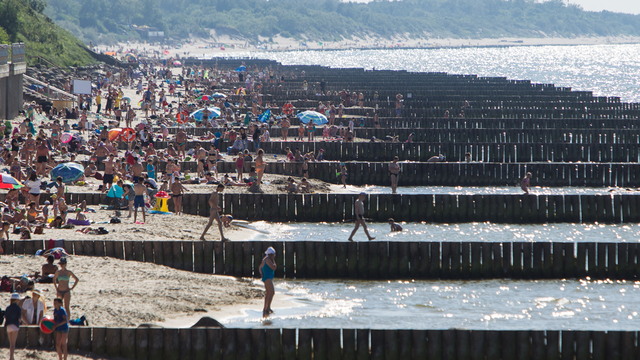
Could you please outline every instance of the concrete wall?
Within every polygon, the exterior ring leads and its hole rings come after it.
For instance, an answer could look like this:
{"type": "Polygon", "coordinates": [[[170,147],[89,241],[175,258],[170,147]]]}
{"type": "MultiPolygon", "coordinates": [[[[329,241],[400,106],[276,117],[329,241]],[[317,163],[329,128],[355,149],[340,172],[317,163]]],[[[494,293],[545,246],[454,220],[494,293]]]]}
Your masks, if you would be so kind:
{"type": "Polygon", "coordinates": [[[6,82],[6,96],[7,100],[6,113],[5,117],[10,120],[18,116],[19,112],[22,108],[23,98],[23,75],[26,71],[26,63],[21,63],[17,64],[11,64],[11,70],[6,82]]]}
{"type": "Polygon", "coordinates": [[[0,120],[10,120],[18,116],[19,112],[22,108],[23,98],[23,75],[26,71],[26,64],[24,54],[24,44],[14,44],[11,46],[12,50],[12,62],[8,62],[8,45],[0,44],[0,120]]]}

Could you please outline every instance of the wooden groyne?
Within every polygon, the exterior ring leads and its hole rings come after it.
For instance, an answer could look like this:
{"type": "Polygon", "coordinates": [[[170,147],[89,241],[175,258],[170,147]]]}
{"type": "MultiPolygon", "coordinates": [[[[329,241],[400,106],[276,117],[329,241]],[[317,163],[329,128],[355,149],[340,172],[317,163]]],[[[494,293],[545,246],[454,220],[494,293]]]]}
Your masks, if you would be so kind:
{"type": "MultiPolygon", "coordinates": [[[[237,241],[224,243],[207,241],[160,241],[65,240],[60,244],[69,254],[102,257],[107,256],[119,259],[153,263],[187,271],[242,277],[261,278],[258,269],[266,249],[270,246],[276,249],[278,267],[274,275],[279,278],[298,279],[369,279],[376,280],[417,279],[452,279],[456,280],[505,278],[514,279],[551,279],[580,278],[637,280],[640,276],[640,247],[639,243],[589,242],[570,243],[554,242],[393,242],[383,241],[361,242],[295,241],[237,241]]],[[[29,255],[46,245],[42,240],[13,240],[5,242],[6,254],[29,255]]]]}
{"type": "MultiPolygon", "coordinates": [[[[69,352],[91,352],[93,356],[137,360],[375,360],[482,360],[487,359],[510,360],[591,359],[598,360],[611,359],[615,360],[635,359],[639,352],[637,331],[513,330],[466,330],[458,329],[438,330],[368,329],[222,328],[130,328],[70,327],[68,339],[69,352]]],[[[44,335],[45,344],[38,343],[39,328],[28,326],[19,329],[17,348],[40,349],[53,349],[52,335],[44,335]]],[[[0,335],[0,346],[9,347],[4,330],[0,335]]]]}
{"type": "MultiPolygon", "coordinates": [[[[370,194],[365,201],[365,217],[374,221],[385,222],[392,216],[397,221],[439,223],[485,222],[523,224],[558,223],[627,223],[640,222],[640,197],[635,195],[487,195],[425,194],[410,195],[370,194]]],[[[276,222],[337,222],[354,219],[354,204],[358,194],[317,193],[313,194],[264,194],[242,193],[221,195],[220,202],[224,214],[230,214],[237,219],[256,221],[262,220],[276,222]]],[[[182,200],[183,212],[192,215],[209,216],[208,194],[185,193],[182,200]]],[[[98,193],[75,193],[65,195],[70,204],[86,201],[88,205],[100,205],[106,195],[98,193]]],[[[169,210],[173,212],[173,202],[169,200],[169,210]]],[[[42,203],[49,198],[41,196],[42,203]]]]}

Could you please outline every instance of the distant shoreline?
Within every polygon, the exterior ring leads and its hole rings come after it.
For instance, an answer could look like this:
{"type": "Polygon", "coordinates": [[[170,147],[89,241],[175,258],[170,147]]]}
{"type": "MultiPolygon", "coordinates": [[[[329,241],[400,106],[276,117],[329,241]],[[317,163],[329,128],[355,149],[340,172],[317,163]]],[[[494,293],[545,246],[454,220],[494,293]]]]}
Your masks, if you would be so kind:
{"type": "Polygon", "coordinates": [[[603,45],[640,44],[640,37],[629,37],[625,36],[611,37],[542,38],[509,38],[487,39],[435,39],[431,40],[419,39],[390,40],[370,39],[359,39],[347,41],[322,43],[307,41],[305,46],[301,45],[302,42],[289,38],[273,37],[274,42],[259,46],[247,45],[246,40],[222,36],[209,39],[194,38],[177,48],[161,44],[133,43],[121,43],[112,46],[100,45],[94,48],[100,51],[112,51],[119,48],[125,52],[131,49],[139,51],[158,51],[167,49],[169,54],[164,57],[188,57],[205,58],[231,56],[238,53],[257,52],[314,51],[378,50],[415,49],[426,49],[430,50],[443,49],[489,48],[501,48],[521,46],[568,46],[603,45]],[[226,45],[223,51],[219,45],[226,45]]]}

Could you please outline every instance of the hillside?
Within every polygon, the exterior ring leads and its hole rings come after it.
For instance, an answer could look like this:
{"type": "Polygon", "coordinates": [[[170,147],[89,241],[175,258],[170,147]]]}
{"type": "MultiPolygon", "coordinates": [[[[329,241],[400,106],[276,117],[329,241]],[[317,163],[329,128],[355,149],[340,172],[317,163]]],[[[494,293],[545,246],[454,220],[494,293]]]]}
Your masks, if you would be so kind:
{"type": "Polygon", "coordinates": [[[627,35],[640,36],[640,16],[607,12],[587,12],[574,5],[566,5],[560,0],[537,3],[532,0],[432,0],[374,1],[367,4],[332,0],[103,0],[47,0],[49,5],[46,11],[55,21],[84,40],[102,43],[120,40],[139,38],[131,26],[152,26],[164,31],[169,38],[180,39],[192,36],[209,36],[211,28],[220,33],[241,35],[249,40],[277,35],[300,38],[303,33],[308,39],[329,41],[354,36],[374,36],[387,38],[407,34],[415,38],[469,38],[609,36],[627,35]]]}
{"type": "Polygon", "coordinates": [[[46,4],[45,0],[0,0],[0,43],[25,42],[27,61],[32,64],[40,56],[60,66],[79,66],[94,62],[90,55],[83,49],[85,45],[71,34],[57,25],[47,16],[43,14],[46,4]]]}

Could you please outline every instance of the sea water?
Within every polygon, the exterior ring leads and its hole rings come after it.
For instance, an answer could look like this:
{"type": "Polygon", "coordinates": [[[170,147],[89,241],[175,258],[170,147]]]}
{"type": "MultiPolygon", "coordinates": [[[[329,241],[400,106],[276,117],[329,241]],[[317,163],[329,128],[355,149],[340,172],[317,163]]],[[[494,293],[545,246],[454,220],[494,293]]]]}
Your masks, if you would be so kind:
{"type": "MultiPolygon", "coordinates": [[[[281,281],[275,280],[276,292],[289,296],[297,306],[276,309],[268,321],[264,321],[260,310],[247,310],[245,316],[223,319],[224,325],[230,327],[246,327],[351,328],[400,329],[458,329],[528,330],[637,330],[640,310],[640,283],[624,281],[560,280],[545,280],[419,281],[410,279],[389,281],[343,281],[293,280],[281,281]]],[[[262,285],[261,281],[255,281],[256,285],[262,285]]]]}
{"type": "MultiPolygon", "coordinates": [[[[386,223],[367,223],[371,235],[376,237],[376,241],[444,241],[467,242],[616,242],[640,242],[640,224],[619,224],[615,225],[595,224],[562,223],[536,224],[498,224],[487,222],[483,223],[458,223],[444,224],[422,223],[402,223],[403,232],[390,232],[390,226],[386,223]]],[[[248,226],[261,231],[259,232],[248,229],[240,229],[253,235],[253,240],[278,241],[346,241],[353,229],[354,223],[274,223],[259,221],[248,226]]],[[[362,229],[353,238],[362,241],[367,241],[362,229]]]]}
{"type": "Polygon", "coordinates": [[[640,44],[553,46],[530,46],[422,49],[302,51],[234,53],[234,57],[251,57],[276,60],[286,65],[317,65],[346,68],[359,68],[383,70],[405,70],[415,72],[444,72],[452,74],[472,74],[489,77],[505,77],[510,79],[527,80],[537,83],[554,84],[560,87],[570,87],[574,90],[591,91],[597,96],[619,96],[623,102],[640,102],[640,79],[637,75],[640,71],[640,44]]]}

